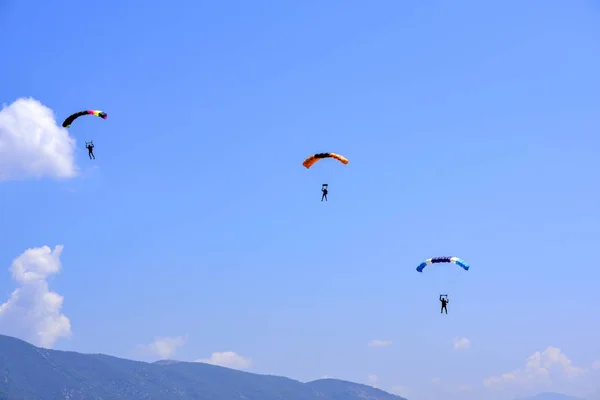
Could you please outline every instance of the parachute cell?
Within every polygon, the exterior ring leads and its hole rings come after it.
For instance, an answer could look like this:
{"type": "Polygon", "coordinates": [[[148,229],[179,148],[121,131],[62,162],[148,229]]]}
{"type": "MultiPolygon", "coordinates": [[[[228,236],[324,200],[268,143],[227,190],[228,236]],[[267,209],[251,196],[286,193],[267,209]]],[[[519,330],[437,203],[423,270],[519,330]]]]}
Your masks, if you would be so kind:
{"type": "Polygon", "coordinates": [[[423,262],[416,268],[418,272],[422,272],[424,268],[428,265],[438,263],[452,263],[457,265],[461,267],[465,270],[468,271],[470,267],[466,262],[456,257],[444,256],[446,257],[437,257],[428,259],[423,262]]]}
{"type": "Polygon", "coordinates": [[[73,114],[66,118],[62,124],[62,127],[67,128],[69,128],[73,121],[78,118],[85,115],[94,115],[101,118],[106,119],[108,115],[104,112],[100,110],[85,110],[73,114]]]}
{"type": "Polygon", "coordinates": [[[348,159],[340,155],[333,153],[318,153],[312,155],[305,160],[302,164],[302,165],[308,169],[317,162],[322,159],[327,158],[333,158],[339,161],[345,165],[349,163],[348,159]]]}

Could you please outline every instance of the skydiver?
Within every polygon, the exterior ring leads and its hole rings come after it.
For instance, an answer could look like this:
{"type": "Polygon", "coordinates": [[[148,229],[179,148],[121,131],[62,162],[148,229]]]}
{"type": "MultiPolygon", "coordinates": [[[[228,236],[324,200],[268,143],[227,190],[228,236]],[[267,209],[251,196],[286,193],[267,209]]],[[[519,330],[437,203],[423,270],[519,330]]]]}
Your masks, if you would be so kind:
{"type": "Polygon", "coordinates": [[[93,141],[89,142],[86,142],[86,147],[88,150],[88,154],[90,159],[95,159],[95,155],[93,154],[93,150],[94,146],[93,141]]]}
{"type": "Polygon", "coordinates": [[[448,314],[447,307],[447,303],[448,305],[449,301],[446,294],[445,298],[440,294],[439,300],[440,300],[442,304],[441,307],[441,312],[442,314],[445,309],[446,313],[447,314],[448,314]]]}
{"type": "Polygon", "coordinates": [[[323,187],[322,190],[322,198],[321,200],[322,202],[324,198],[326,202],[327,200],[328,202],[327,198],[328,190],[326,187],[323,187]]]}

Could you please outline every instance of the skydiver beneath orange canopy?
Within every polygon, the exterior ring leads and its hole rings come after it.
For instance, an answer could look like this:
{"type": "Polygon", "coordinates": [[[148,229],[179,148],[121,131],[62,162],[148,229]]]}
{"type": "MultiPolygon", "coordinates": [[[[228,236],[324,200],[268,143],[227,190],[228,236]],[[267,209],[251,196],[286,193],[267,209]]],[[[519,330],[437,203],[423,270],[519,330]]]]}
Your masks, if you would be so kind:
{"type": "Polygon", "coordinates": [[[323,184],[322,189],[322,196],[321,201],[326,200],[324,201],[329,201],[327,200],[328,188],[327,190],[328,185],[327,184],[323,184]]]}

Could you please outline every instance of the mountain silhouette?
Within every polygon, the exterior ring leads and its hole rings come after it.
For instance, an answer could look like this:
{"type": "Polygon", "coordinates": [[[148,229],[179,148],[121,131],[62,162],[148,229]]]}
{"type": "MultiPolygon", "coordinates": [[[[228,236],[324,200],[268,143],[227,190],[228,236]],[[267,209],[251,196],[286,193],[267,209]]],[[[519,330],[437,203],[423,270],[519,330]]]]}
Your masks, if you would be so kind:
{"type": "Polygon", "coordinates": [[[75,352],[51,350],[37,347],[16,338],[0,335],[0,400],[139,400],[314,400],[406,400],[400,397],[369,386],[335,379],[323,379],[305,383],[283,377],[255,374],[203,363],[166,360],[150,363],[123,359],[101,354],[83,354],[75,352]]]}

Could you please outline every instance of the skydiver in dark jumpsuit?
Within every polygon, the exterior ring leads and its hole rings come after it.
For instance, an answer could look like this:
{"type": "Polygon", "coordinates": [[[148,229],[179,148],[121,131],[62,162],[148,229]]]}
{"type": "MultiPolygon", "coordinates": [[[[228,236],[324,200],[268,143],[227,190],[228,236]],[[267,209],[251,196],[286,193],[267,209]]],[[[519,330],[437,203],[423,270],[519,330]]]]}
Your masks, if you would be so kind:
{"type": "Polygon", "coordinates": [[[323,201],[323,198],[325,201],[329,201],[327,199],[328,189],[326,188],[322,188],[322,197],[321,201],[323,201]]]}
{"type": "Polygon", "coordinates": [[[447,303],[448,305],[449,301],[446,296],[446,298],[444,298],[441,294],[439,298],[442,304],[441,307],[441,312],[442,314],[445,309],[446,313],[447,314],[448,314],[447,307],[447,303]]]}
{"type": "Polygon", "coordinates": [[[88,154],[90,159],[95,159],[95,155],[93,153],[93,147],[94,149],[93,141],[89,142],[86,142],[86,147],[88,150],[88,154]]]}

